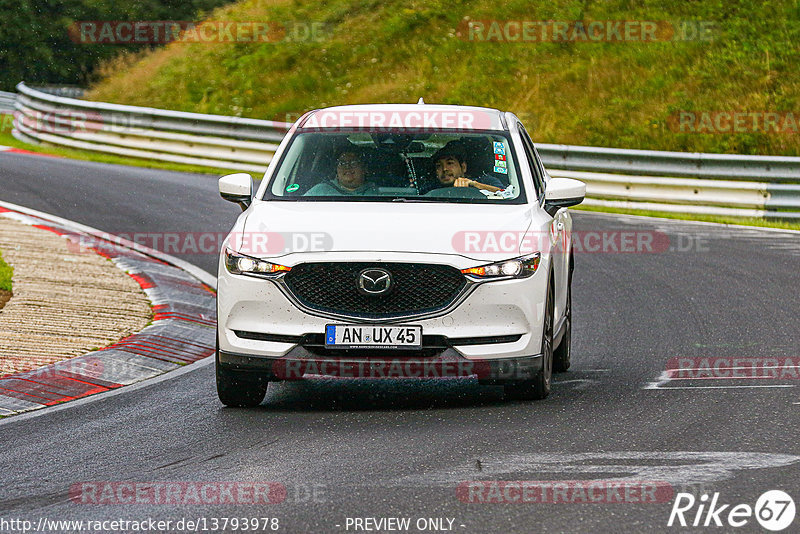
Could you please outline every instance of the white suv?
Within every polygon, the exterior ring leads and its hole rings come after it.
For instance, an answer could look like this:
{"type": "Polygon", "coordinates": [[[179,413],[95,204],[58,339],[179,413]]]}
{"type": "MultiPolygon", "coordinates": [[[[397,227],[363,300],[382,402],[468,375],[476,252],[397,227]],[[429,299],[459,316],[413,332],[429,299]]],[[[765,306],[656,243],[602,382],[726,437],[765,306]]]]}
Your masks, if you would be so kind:
{"type": "Polygon", "coordinates": [[[244,210],[223,244],[218,272],[218,342],[216,372],[219,399],[229,406],[255,406],[263,401],[269,381],[324,375],[376,378],[397,377],[476,376],[481,383],[502,384],[508,397],[539,400],[549,394],[552,372],[564,371],[570,366],[572,247],[572,221],[566,207],[582,202],[586,185],[576,180],[549,177],[527,132],[514,114],[485,108],[420,104],[414,105],[373,105],[337,107],[308,112],[295,123],[280,144],[256,193],[249,174],[232,174],[219,179],[221,197],[240,204],[244,210]]]}

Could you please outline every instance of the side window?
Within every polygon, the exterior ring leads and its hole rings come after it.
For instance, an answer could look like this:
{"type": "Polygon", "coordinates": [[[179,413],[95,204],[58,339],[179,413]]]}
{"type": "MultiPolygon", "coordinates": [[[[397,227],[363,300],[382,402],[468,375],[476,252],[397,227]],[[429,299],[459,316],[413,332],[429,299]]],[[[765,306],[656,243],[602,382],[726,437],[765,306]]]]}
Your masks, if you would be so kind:
{"type": "Polygon", "coordinates": [[[545,188],[544,181],[539,163],[536,157],[534,146],[524,127],[519,122],[517,125],[520,132],[529,166],[533,175],[537,190],[537,196],[539,196],[543,193],[545,188]]]}

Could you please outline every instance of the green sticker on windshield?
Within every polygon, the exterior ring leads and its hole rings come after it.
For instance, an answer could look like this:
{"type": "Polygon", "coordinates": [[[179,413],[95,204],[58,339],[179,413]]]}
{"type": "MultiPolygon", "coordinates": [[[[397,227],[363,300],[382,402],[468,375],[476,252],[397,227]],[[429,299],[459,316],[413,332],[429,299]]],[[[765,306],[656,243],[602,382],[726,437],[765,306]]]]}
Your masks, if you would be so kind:
{"type": "Polygon", "coordinates": [[[286,188],[286,191],[291,193],[292,192],[296,191],[300,188],[299,184],[295,183],[290,185],[286,188]]]}

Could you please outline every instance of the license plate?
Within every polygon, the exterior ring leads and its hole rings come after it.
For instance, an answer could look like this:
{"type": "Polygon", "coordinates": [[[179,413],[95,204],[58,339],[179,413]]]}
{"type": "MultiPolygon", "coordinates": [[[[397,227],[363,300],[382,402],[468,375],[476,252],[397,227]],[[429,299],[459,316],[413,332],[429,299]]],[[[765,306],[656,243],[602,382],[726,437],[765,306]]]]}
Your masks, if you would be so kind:
{"type": "Polygon", "coordinates": [[[392,326],[370,325],[326,325],[325,347],[338,348],[419,348],[422,343],[422,326],[392,326]]]}

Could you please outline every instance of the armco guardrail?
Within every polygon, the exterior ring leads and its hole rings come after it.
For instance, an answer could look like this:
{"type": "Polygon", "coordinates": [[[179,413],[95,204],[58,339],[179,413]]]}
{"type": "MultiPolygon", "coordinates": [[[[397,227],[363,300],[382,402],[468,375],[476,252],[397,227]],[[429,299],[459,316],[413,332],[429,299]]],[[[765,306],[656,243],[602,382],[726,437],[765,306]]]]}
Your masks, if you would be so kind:
{"type": "Polygon", "coordinates": [[[754,156],[702,153],[692,153],[588,147],[563,145],[537,144],[537,149],[547,167],[575,170],[643,175],[648,176],[668,176],[691,177],[734,180],[736,179],[778,182],[783,181],[800,181],[800,157],[768,156],[754,156]]]}
{"type": "Polygon", "coordinates": [[[29,142],[40,142],[125,156],[228,169],[264,172],[278,144],[290,126],[288,123],[103,103],[56,96],[29,87],[20,82],[17,87],[19,94],[16,104],[18,112],[14,122],[15,136],[29,142]]]}
{"type": "Polygon", "coordinates": [[[42,86],[40,85],[35,88],[41,92],[57,96],[78,99],[82,99],[85,93],[85,89],[77,86],[62,86],[48,85],[42,86]]]}
{"type": "Polygon", "coordinates": [[[13,112],[15,109],[15,103],[17,98],[17,94],[8,92],[0,91],[0,113],[7,112],[13,112]]]}
{"type": "MultiPolygon", "coordinates": [[[[587,183],[587,205],[738,216],[800,219],[800,157],[754,156],[653,151],[538,144],[537,148],[551,175],[577,178],[587,183]]],[[[20,83],[16,103],[15,136],[31,142],[41,142],[127,156],[263,173],[290,123],[121,105],[68,98],[37,90],[20,83]]]]}
{"type": "Polygon", "coordinates": [[[583,204],[590,206],[600,206],[614,208],[639,209],[672,212],[745,217],[795,219],[800,218],[800,185],[705,179],[621,175],[552,169],[548,172],[553,176],[579,179],[587,184],[587,197],[583,204]]]}

